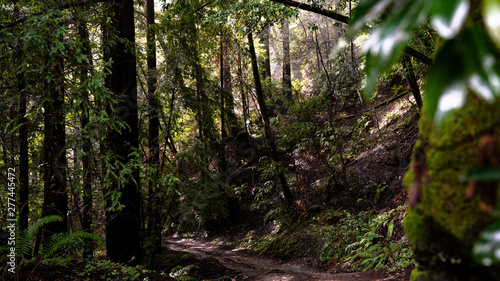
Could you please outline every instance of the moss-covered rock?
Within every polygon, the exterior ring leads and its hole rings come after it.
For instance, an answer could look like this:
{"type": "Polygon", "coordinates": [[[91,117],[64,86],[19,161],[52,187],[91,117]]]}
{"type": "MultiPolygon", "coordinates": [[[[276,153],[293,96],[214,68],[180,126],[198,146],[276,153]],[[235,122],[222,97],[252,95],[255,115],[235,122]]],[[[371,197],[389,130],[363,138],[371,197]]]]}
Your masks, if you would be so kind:
{"type": "MultiPolygon", "coordinates": [[[[500,267],[481,267],[472,261],[471,250],[480,232],[486,228],[493,220],[492,216],[482,213],[479,208],[479,202],[477,198],[470,200],[466,198],[467,183],[460,181],[460,175],[475,163],[478,142],[481,136],[488,134],[500,136],[500,116],[499,103],[489,104],[471,96],[466,106],[443,123],[439,128],[435,127],[424,110],[420,124],[420,140],[415,147],[424,146],[425,156],[425,164],[428,170],[428,180],[423,182],[420,192],[420,199],[414,209],[410,209],[404,221],[405,232],[415,252],[415,259],[419,265],[412,276],[412,280],[424,281],[431,280],[500,280],[500,267]]],[[[414,175],[410,170],[405,179],[405,185],[410,189],[414,175]]]]}

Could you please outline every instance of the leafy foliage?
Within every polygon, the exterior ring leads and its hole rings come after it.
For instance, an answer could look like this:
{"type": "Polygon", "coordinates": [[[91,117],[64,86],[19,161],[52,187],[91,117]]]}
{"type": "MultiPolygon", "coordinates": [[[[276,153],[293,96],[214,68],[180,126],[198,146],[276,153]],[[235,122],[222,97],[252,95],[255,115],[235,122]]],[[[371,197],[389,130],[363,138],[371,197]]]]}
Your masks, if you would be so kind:
{"type": "Polygon", "coordinates": [[[189,275],[189,271],[193,270],[194,269],[200,269],[198,266],[194,265],[190,265],[183,267],[184,266],[180,266],[174,267],[171,271],[170,276],[180,281],[197,281],[197,279],[189,275]]]}
{"type": "MultiPolygon", "coordinates": [[[[70,255],[82,250],[84,246],[89,240],[102,242],[102,239],[96,234],[84,232],[76,232],[72,233],[63,233],[52,236],[45,241],[41,252],[37,254],[36,258],[45,264],[50,266],[59,265],[66,265],[70,257],[70,255]]],[[[55,222],[62,221],[62,217],[53,215],[41,218],[31,225],[18,236],[16,243],[16,250],[22,260],[27,261],[26,259],[32,256],[32,247],[37,233],[46,225],[55,222]]]]}
{"type": "Polygon", "coordinates": [[[333,260],[337,262],[350,261],[354,262],[351,266],[352,270],[371,270],[385,268],[390,270],[394,270],[407,267],[414,264],[412,251],[406,241],[393,241],[392,237],[395,229],[395,225],[403,209],[399,208],[384,213],[376,214],[369,212],[363,212],[357,215],[352,215],[346,212],[342,212],[336,211],[327,213],[316,219],[320,220],[339,220],[335,225],[328,225],[320,227],[319,230],[324,237],[325,241],[319,253],[319,260],[324,263],[333,260]]]}
{"type": "Polygon", "coordinates": [[[101,280],[111,281],[119,279],[120,280],[137,280],[142,271],[147,271],[141,266],[128,266],[106,260],[88,263],[83,271],[77,273],[78,276],[85,277],[92,277],[97,278],[98,275],[101,280]]]}
{"type": "MultiPolygon", "coordinates": [[[[356,9],[353,16],[353,23],[349,33],[351,37],[358,32],[368,23],[387,11],[394,13],[390,16],[383,19],[374,30],[365,48],[367,64],[366,68],[368,79],[365,93],[371,97],[374,90],[377,77],[394,63],[403,49],[408,38],[423,18],[429,15],[432,19],[431,23],[441,37],[448,39],[437,53],[434,65],[427,79],[427,86],[425,92],[426,104],[428,114],[435,119],[435,123],[439,124],[448,113],[463,106],[468,91],[472,91],[485,100],[491,101],[500,95],[500,67],[492,39],[487,32],[494,35],[497,27],[487,27],[486,32],[476,23],[471,20],[466,21],[472,10],[467,0],[432,1],[420,0],[418,1],[401,1],[397,3],[390,1],[364,1],[356,9]]],[[[487,22],[492,14],[483,11],[483,16],[487,22]]],[[[496,6],[490,1],[486,6],[494,11],[496,6]]]]}
{"type": "Polygon", "coordinates": [[[54,216],[49,216],[43,217],[38,220],[33,224],[31,225],[19,235],[18,239],[19,239],[16,243],[16,251],[20,254],[21,258],[28,257],[32,255],[32,245],[34,241],[35,236],[40,230],[44,225],[54,222],[62,221],[62,217],[53,215],[54,216]]]}

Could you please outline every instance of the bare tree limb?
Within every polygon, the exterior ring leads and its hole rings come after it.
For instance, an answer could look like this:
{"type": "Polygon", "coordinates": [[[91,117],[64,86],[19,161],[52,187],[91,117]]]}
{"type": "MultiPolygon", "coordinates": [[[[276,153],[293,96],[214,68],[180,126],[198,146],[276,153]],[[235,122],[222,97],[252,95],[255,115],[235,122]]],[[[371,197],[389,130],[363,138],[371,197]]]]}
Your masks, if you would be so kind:
{"type": "Polygon", "coordinates": [[[297,1],[287,0],[271,0],[271,1],[280,3],[297,8],[308,11],[325,16],[346,24],[349,24],[349,17],[342,15],[326,9],[324,9],[320,7],[298,2],[297,1]]]}

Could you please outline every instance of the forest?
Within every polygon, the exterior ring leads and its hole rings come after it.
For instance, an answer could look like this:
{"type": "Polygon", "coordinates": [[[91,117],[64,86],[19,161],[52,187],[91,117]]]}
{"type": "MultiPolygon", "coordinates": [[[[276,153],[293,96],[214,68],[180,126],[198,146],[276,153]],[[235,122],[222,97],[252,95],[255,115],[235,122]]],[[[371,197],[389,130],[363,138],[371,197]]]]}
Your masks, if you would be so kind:
{"type": "Polygon", "coordinates": [[[0,215],[0,280],[413,280],[500,280],[500,209],[497,190],[500,179],[500,1],[496,0],[123,0],[0,0],[0,215]]]}

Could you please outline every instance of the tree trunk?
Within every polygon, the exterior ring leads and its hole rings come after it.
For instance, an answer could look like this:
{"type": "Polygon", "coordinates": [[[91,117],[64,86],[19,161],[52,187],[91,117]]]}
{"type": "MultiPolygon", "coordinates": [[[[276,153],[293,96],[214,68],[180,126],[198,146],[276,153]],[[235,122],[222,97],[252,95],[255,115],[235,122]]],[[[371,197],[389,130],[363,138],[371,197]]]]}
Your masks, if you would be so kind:
{"type": "Polygon", "coordinates": [[[245,90],[244,82],[243,77],[242,63],[241,54],[238,54],[238,67],[237,74],[239,82],[240,94],[242,102],[243,122],[244,130],[247,134],[248,133],[248,129],[247,122],[249,114],[248,113],[248,107],[247,96],[245,90]]]}
{"type": "MultiPolygon", "coordinates": [[[[270,125],[265,101],[261,84],[260,77],[255,49],[253,40],[252,33],[248,33],[249,48],[251,59],[253,74],[255,82],[255,86],[256,90],[257,98],[261,112],[262,117],[264,122],[264,129],[265,133],[266,141],[271,150],[271,156],[273,160],[278,163],[281,162],[278,153],[270,125]]],[[[286,180],[284,172],[280,170],[279,175],[279,179],[281,186],[282,191],[285,198],[286,204],[287,209],[291,212],[294,205],[294,201],[293,196],[286,180]]]]}
{"type": "Polygon", "coordinates": [[[220,42],[220,90],[221,88],[220,95],[220,107],[221,129],[221,137],[219,159],[220,163],[219,164],[224,183],[226,179],[226,159],[225,146],[227,138],[227,134],[225,121],[226,121],[225,117],[226,113],[225,104],[225,70],[224,55],[225,51],[224,40],[221,35],[220,42]]]}
{"type": "MultiPolygon", "coordinates": [[[[112,60],[111,73],[107,76],[105,84],[112,92],[117,101],[115,110],[109,114],[119,114],[120,119],[127,127],[120,130],[110,129],[107,140],[107,149],[112,151],[119,161],[126,165],[133,160],[131,153],[138,149],[138,120],[136,66],[135,50],[129,45],[135,43],[134,9],[133,0],[117,0],[111,5],[112,17],[111,22],[112,26],[110,30],[116,32],[118,39],[115,48],[109,51],[109,56],[112,60]]],[[[122,181],[118,179],[113,182],[109,190],[105,191],[107,208],[106,213],[106,236],[107,256],[111,261],[118,262],[135,263],[141,260],[140,245],[140,210],[141,198],[139,176],[139,170],[135,167],[131,167],[131,177],[122,181]],[[118,199],[114,198],[123,208],[117,209],[113,207],[111,195],[121,193],[118,199]]],[[[109,37],[105,43],[109,44],[109,37]]],[[[121,171],[117,170],[116,175],[121,171]]]]}
{"type": "Polygon", "coordinates": [[[227,40],[224,45],[224,57],[225,57],[223,65],[224,81],[223,79],[224,89],[224,97],[226,120],[226,125],[228,133],[228,136],[235,138],[242,129],[241,125],[238,121],[238,118],[235,112],[235,107],[233,93],[232,81],[231,66],[229,55],[229,43],[230,37],[226,37],[227,40]]]}
{"type": "Polygon", "coordinates": [[[266,25],[263,32],[264,40],[264,49],[265,53],[264,66],[263,78],[265,79],[269,79],[270,82],[271,80],[271,72],[270,53],[270,26],[266,25]]]}
{"type": "Polygon", "coordinates": [[[159,173],[159,129],[160,125],[159,118],[159,112],[160,108],[159,101],[156,95],[156,43],[154,30],[155,20],[154,0],[147,0],[146,4],[147,26],[147,62],[148,74],[147,81],[149,120],[149,164],[154,174],[149,174],[148,189],[148,193],[149,199],[147,205],[147,216],[148,220],[147,224],[145,252],[146,264],[151,265],[161,248],[161,231],[162,227],[160,213],[159,191],[157,181],[159,173]]]}
{"type": "MultiPolygon", "coordinates": [[[[19,115],[21,125],[19,131],[19,135],[20,139],[19,144],[20,157],[19,188],[19,204],[20,208],[19,219],[19,228],[20,232],[28,228],[29,204],[29,152],[28,129],[28,120],[26,116],[27,112],[27,93],[25,90],[25,79],[23,73],[18,73],[17,78],[17,85],[20,102],[19,115]]],[[[21,46],[18,46],[18,58],[22,57],[22,51],[20,50],[21,46]]]]}
{"type": "Polygon", "coordinates": [[[422,99],[416,77],[415,76],[411,60],[408,55],[404,55],[403,60],[403,65],[405,69],[405,75],[409,84],[419,109],[421,111],[423,104],[422,99]]]}
{"type": "Polygon", "coordinates": [[[283,25],[283,78],[282,83],[283,93],[289,103],[293,101],[292,91],[291,70],[290,54],[289,31],[289,22],[285,21],[283,25]]]}
{"type": "Polygon", "coordinates": [[[54,81],[50,84],[47,99],[44,104],[44,170],[44,200],[42,208],[42,217],[53,215],[58,215],[63,218],[63,222],[56,222],[45,225],[43,234],[44,239],[55,234],[63,233],[67,231],[68,196],[66,190],[66,164],[67,166],[66,153],[65,118],[64,107],[63,68],[64,61],[61,57],[54,68],[54,81]]]}
{"type": "MultiPolygon", "coordinates": [[[[81,219],[82,231],[90,233],[92,232],[91,225],[92,227],[92,210],[93,206],[92,181],[91,153],[92,145],[89,138],[85,135],[83,136],[82,147],[83,153],[82,157],[83,187],[83,204],[81,212],[81,219]]],[[[80,74],[82,82],[89,78],[89,70],[92,65],[92,58],[90,42],[88,30],[85,22],[78,23],[78,33],[83,46],[83,52],[89,60],[89,63],[83,63],[80,74]]],[[[82,130],[85,130],[89,123],[90,114],[89,104],[90,106],[89,96],[87,92],[85,92],[82,97],[84,106],[82,108],[82,113],[81,122],[82,130]]],[[[84,258],[91,258],[93,255],[93,249],[92,242],[88,240],[89,246],[84,249],[83,254],[84,258]]]]}

